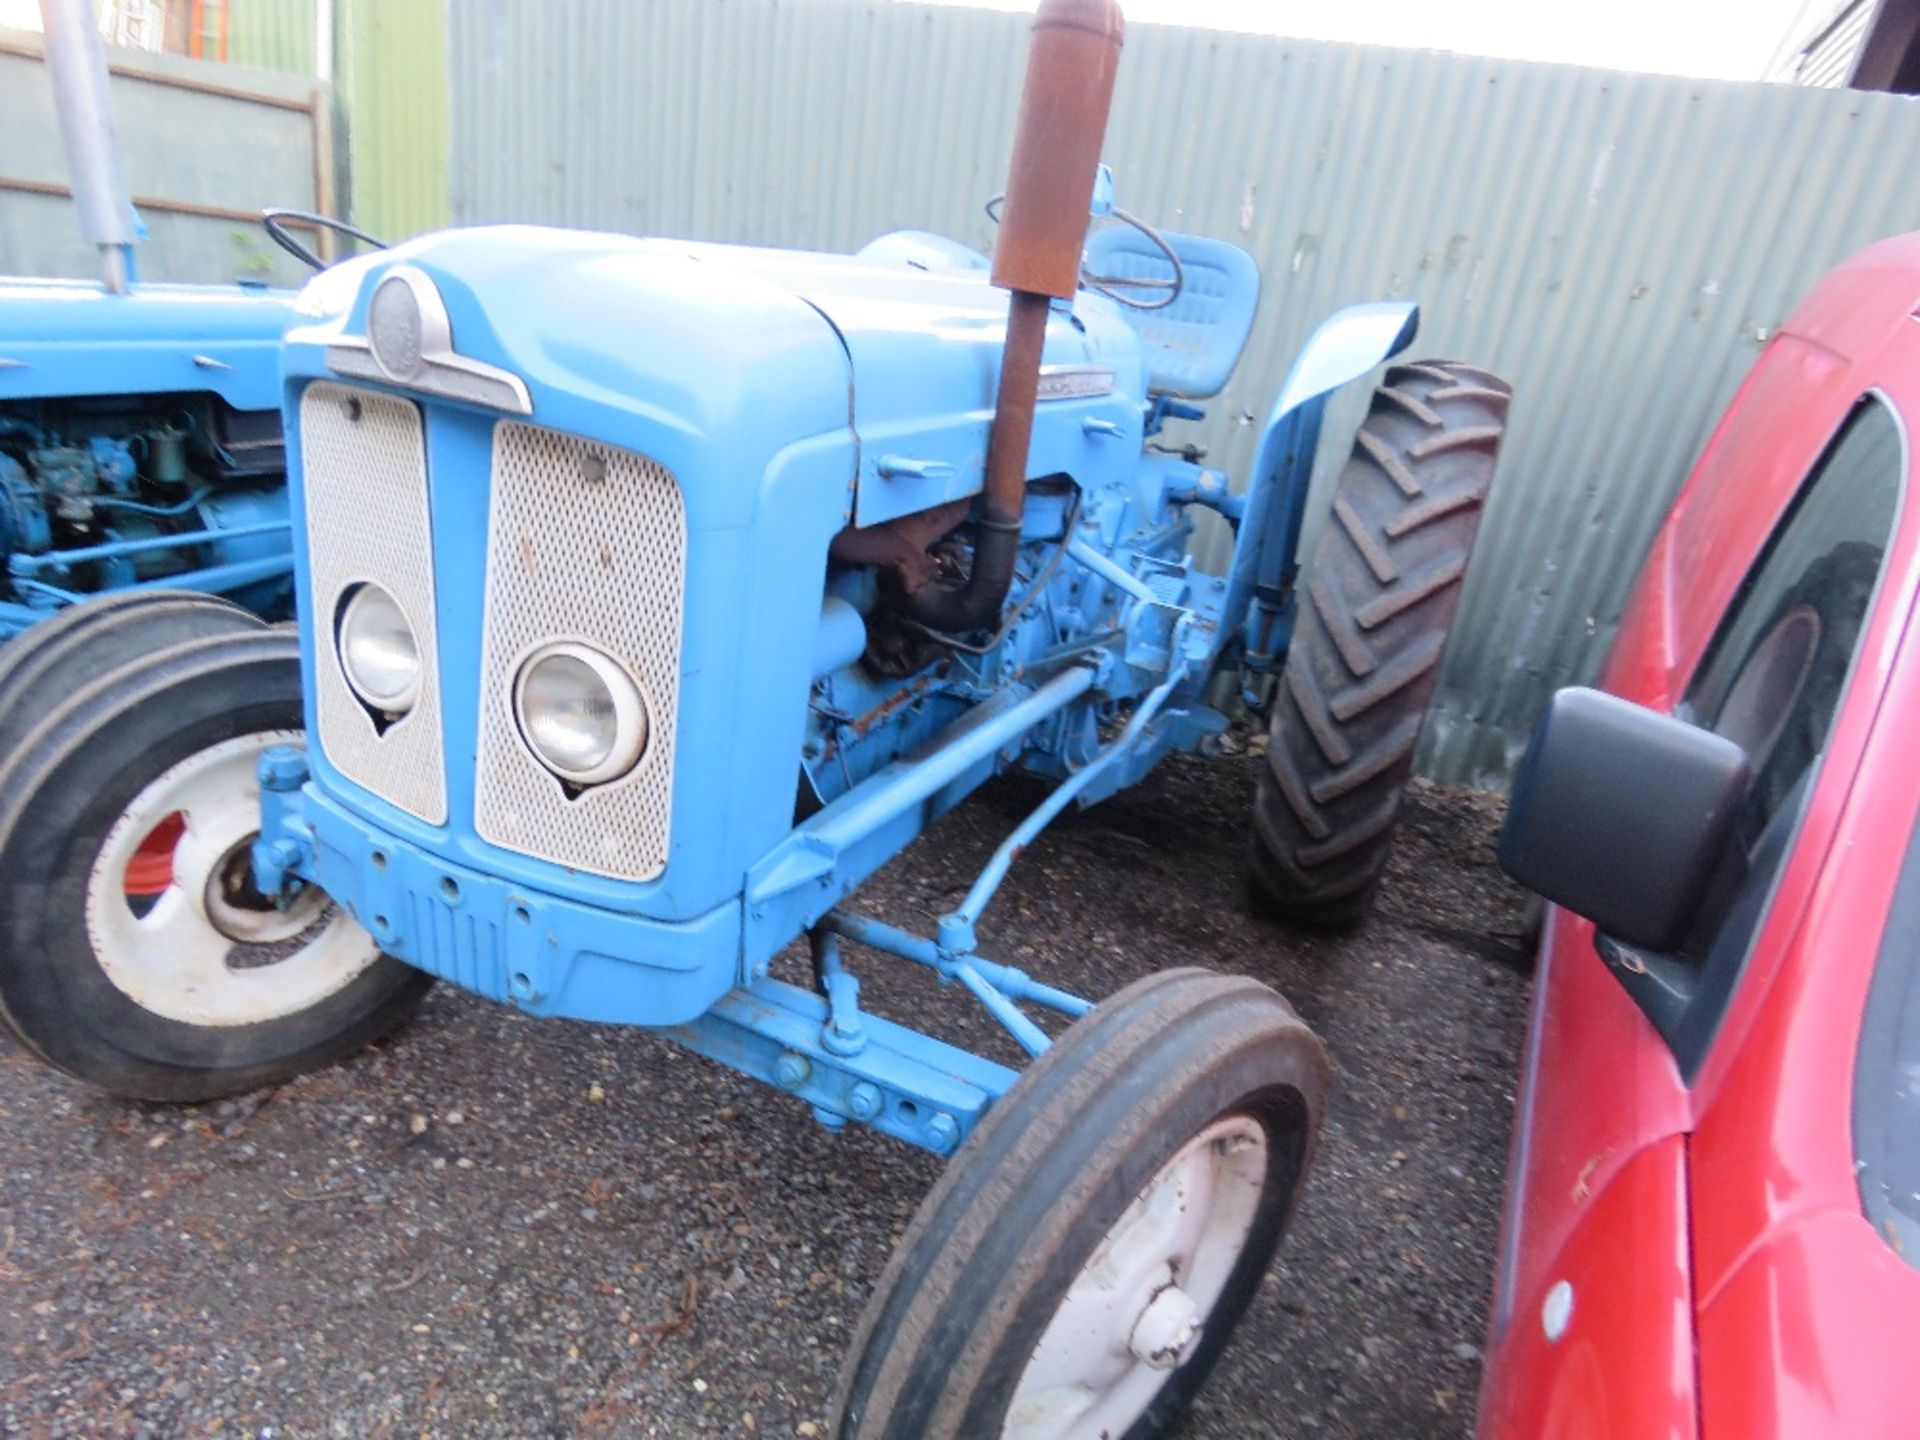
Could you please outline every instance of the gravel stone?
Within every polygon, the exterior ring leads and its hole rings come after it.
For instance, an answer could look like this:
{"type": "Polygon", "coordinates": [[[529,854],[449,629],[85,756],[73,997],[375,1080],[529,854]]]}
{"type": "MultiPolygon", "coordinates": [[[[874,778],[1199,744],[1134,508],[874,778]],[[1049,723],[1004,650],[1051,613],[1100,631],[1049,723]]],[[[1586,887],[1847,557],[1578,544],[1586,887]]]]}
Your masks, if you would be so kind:
{"type": "MultiPolygon", "coordinates": [[[[256,1095],[185,1109],[130,1104],[88,1091],[0,1042],[0,1436],[253,1436],[255,1440],[819,1435],[845,1338],[939,1162],[856,1126],[828,1133],[796,1101],[638,1031],[527,1018],[442,986],[407,1029],[342,1064],[256,1095]]],[[[1493,864],[1497,799],[1415,786],[1376,917],[1346,935],[1293,932],[1250,915],[1240,880],[1257,755],[1203,761],[1175,758],[1137,789],[1062,819],[1024,856],[981,928],[985,954],[1094,997],[1152,969],[1191,962],[1257,975],[1283,991],[1329,1043],[1340,1074],[1314,1177],[1281,1259],[1183,1431],[1185,1440],[1466,1436],[1473,1413],[1527,985],[1521,897],[1493,864]]],[[[1013,777],[988,786],[868,885],[855,905],[925,934],[1044,787],[1013,777]]],[[[1020,1053],[964,995],[851,946],[867,1006],[1014,1064],[1020,1053]]],[[[781,973],[805,979],[798,946],[781,973]]]]}

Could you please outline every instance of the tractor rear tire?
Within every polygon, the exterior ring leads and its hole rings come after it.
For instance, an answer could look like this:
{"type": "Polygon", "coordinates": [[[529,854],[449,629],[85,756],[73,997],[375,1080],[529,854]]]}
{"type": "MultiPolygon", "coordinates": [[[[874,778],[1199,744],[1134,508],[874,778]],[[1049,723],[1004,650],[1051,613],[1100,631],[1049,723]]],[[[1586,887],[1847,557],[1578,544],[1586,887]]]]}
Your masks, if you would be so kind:
{"type": "Polygon", "coordinates": [[[1076,1021],[988,1112],[926,1198],[874,1290],[846,1358],[829,1428],[836,1440],[1037,1440],[1102,1434],[1135,1440],[1171,1434],[1265,1277],[1306,1182],[1332,1071],[1324,1046],[1277,993],[1253,980],[1184,968],[1147,975],[1076,1021]]]}
{"type": "Polygon", "coordinates": [[[1334,927],[1355,924],[1369,911],[1385,868],[1394,826],[1451,628],[1505,427],[1510,391],[1503,381],[1460,363],[1437,361],[1401,365],[1387,372],[1338,481],[1331,514],[1299,579],[1297,619],[1269,722],[1268,745],[1256,795],[1249,878],[1255,904],[1267,913],[1308,925],[1334,927]]]}

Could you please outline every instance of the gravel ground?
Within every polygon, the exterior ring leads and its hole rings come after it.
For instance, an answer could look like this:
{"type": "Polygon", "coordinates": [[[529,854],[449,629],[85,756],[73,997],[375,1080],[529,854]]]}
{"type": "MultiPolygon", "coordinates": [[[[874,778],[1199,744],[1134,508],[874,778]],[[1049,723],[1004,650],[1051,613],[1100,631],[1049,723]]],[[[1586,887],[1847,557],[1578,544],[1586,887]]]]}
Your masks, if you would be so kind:
{"type": "MultiPolygon", "coordinates": [[[[638,1032],[526,1019],[442,988],[406,1030],[346,1064],[234,1102],[181,1109],[128,1104],[94,1094],[9,1049],[0,1054],[0,1427],[5,1436],[566,1437],[820,1434],[840,1352],[887,1254],[934,1175],[937,1162],[867,1132],[825,1133],[794,1102],[638,1032]]],[[[1281,988],[1329,1043],[1341,1073],[1316,1173],[1282,1260],[1184,1431],[1189,1440],[1292,1436],[1445,1437],[1470,1430],[1527,985],[1518,893],[1493,868],[1498,803],[1481,796],[1417,787],[1378,915],[1355,934],[1295,934],[1247,914],[1238,871],[1253,783],[1250,761],[1172,761],[1140,788],[1060,824],[1022,863],[983,930],[989,953],[1096,996],[1154,967],[1195,962],[1256,974],[1281,988]]],[[[988,787],[869,885],[860,906],[924,930],[1039,789],[1011,779],[988,787]]],[[[984,1049],[996,1038],[951,995],[890,975],[869,981],[867,999],[984,1049]]]]}

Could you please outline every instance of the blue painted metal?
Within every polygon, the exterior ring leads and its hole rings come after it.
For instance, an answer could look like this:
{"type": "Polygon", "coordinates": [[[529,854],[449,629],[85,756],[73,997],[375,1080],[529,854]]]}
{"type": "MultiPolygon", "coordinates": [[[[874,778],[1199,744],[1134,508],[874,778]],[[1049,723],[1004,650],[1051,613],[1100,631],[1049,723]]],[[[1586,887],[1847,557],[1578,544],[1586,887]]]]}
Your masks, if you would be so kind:
{"type": "Polygon", "coordinates": [[[1089,208],[1091,216],[1096,219],[1106,218],[1113,214],[1116,201],[1116,183],[1111,166],[1103,163],[1096,167],[1095,182],[1089,208]]]}
{"type": "MultiPolygon", "coordinates": [[[[187,590],[242,599],[256,591],[284,598],[290,593],[291,557],[281,555],[168,573],[147,580],[127,579],[113,584],[112,590],[187,590]]],[[[44,618],[49,611],[88,600],[88,592],[63,588],[40,580],[24,579],[16,581],[15,588],[29,602],[19,610],[26,617],[17,629],[44,618]]],[[[0,609],[0,639],[8,635],[6,611],[0,609]]],[[[255,603],[249,607],[264,613],[286,607],[255,603]]]]}
{"type": "Polygon", "coordinates": [[[858,1005],[859,979],[841,964],[837,934],[817,926],[810,934],[817,987],[827,1001],[828,1017],[820,1040],[835,1056],[848,1057],[859,1054],[868,1043],[858,1005]]]}
{"type": "Polygon", "coordinates": [[[99,545],[34,555],[22,554],[9,557],[8,571],[17,578],[36,578],[44,574],[65,574],[75,566],[223,541],[240,540],[263,535],[285,536],[289,523],[283,519],[245,525],[226,530],[205,529],[178,534],[107,542],[99,545]]]}
{"type": "Polygon", "coordinates": [[[13,602],[0,602],[0,639],[8,638],[45,618],[46,611],[13,602]]]}
{"type": "Polygon", "coordinates": [[[1062,783],[1003,841],[975,881],[960,906],[940,921],[941,949],[956,955],[970,955],[976,942],[975,931],[981,917],[1018,855],[1037,838],[1040,832],[1120,758],[1140,748],[1149,727],[1173,693],[1205,657],[1205,642],[1191,630],[1192,621],[1184,615],[1174,622],[1167,675],[1135,708],[1120,736],[1062,783]]]}
{"type": "Polygon", "coordinates": [[[114,495],[123,497],[131,493],[137,474],[137,465],[132,452],[132,442],[118,437],[96,435],[90,438],[88,445],[93,467],[103,485],[114,495]]]}
{"type": "Polygon", "coordinates": [[[835,937],[843,935],[876,950],[932,968],[944,983],[958,982],[968,989],[1032,1056],[1049,1049],[1050,1038],[1016,1007],[1021,1000],[1035,1003],[1075,1018],[1092,1010],[1092,1002],[1038,982],[1016,968],[998,964],[971,953],[971,930],[964,951],[951,946],[947,934],[948,917],[942,921],[942,941],[926,940],[872,918],[837,910],[829,912],[812,931],[817,967],[834,1016],[825,1042],[838,1053],[848,1053],[834,1037],[858,1032],[857,986],[841,967],[835,937]]]}
{"type": "Polygon", "coordinates": [[[739,896],[705,914],[681,920],[662,919],[517,883],[476,854],[468,864],[455,862],[348,808],[330,794],[324,755],[317,747],[307,755],[313,778],[304,789],[288,795],[263,787],[261,838],[254,849],[255,872],[262,885],[292,876],[319,885],[378,938],[389,953],[452,984],[536,1015],[600,1018],[613,1023],[664,1025],[693,1020],[735,985],[742,924],[739,896]]]}
{"type": "Polygon", "coordinates": [[[1009,1032],[1029,1055],[1038,1056],[1050,1047],[1050,1040],[1040,1028],[1017,1008],[1008,997],[990,983],[966,959],[958,959],[953,962],[952,973],[1009,1032]]]}
{"type": "Polygon", "coordinates": [[[134,285],[125,295],[82,281],[0,279],[0,640],[17,633],[55,609],[110,590],[174,586],[227,594],[273,620],[290,613],[292,563],[284,485],[276,467],[224,453],[210,429],[217,416],[277,424],[279,336],[296,312],[294,295],[249,286],[134,285]]]}
{"type": "Polygon", "coordinates": [[[1014,1071],[877,1016],[864,1016],[867,1044],[851,1058],[837,1055],[822,1042],[829,1007],[822,997],[776,980],[763,979],[725,994],[693,1022],[666,1028],[663,1033],[698,1052],[792,1093],[815,1108],[822,1119],[854,1119],[937,1154],[950,1154],[1018,1076],[1014,1071]]]}
{"type": "Polygon", "coordinates": [[[1260,674],[1272,670],[1284,655],[1284,639],[1291,627],[1291,581],[1296,569],[1308,485],[1326,403],[1335,391],[1369,373],[1411,343],[1418,326],[1418,306],[1409,303],[1383,302],[1350,306],[1322,323],[1299,355],[1269,415],[1253,473],[1242,500],[1242,522],[1228,571],[1224,613],[1244,621],[1239,634],[1222,632],[1216,646],[1216,664],[1235,640],[1243,646],[1246,667],[1260,674]]]}
{"type": "Polygon", "coordinates": [[[1070,557],[1140,603],[1155,604],[1158,598],[1155,591],[1142,579],[1133,572],[1097,550],[1084,538],[1077,537],[1067,546],[1070,557]]]}
{"type": "MultiPolygon", "coordinates": [[[[922,938],[871,917],[837,909],[825,916],[818,927],[872,948],[935,970],[943,980],[952,981],[953,959],[934,941],[922,938]]],[[[1035,1003],[1077,1019],[1093,1008],[1092,1002],[1034,980],[1018,968],[992,962],[976,954],[968,956],[968,965],[1013,1001],[1035,1003]]]]}
{"type": "Polygon", "coordinates": [[[1086,693],[1095,681],[1093,669],[1073,664],[1029,694],[1001,707],[981,707],[968,713],[938,749],[880,770],[842,799],[800,825],[747,874],[748,904],[765,904],[800,886],[831,880],[847,853],[899,820],[1086,693]]]}
{"type": "MultiPolygon", "coordinates": [[[[1257,265],[1245,251],[1216,239],[1164,231],[1161,236],[1180,258],[1185,282],[1177,299],[1165,308],[1128,310],[1124,315],[1147,346],[1150,386],[1156,393],[1193,399],[1216,396],[1231,378],[1251,332],[1259,302],[1260,279],[1257,265]]],[[[1087,241],[1086,268],[1099,276],[1138,281],[1171,281],[1174,272],[1165,255],[1144,233],[1128,225],[1117,224],[1096,231],[1087,241]]]]}
{"type": "Polygon", "coordinates": [[[828,595],[823,602],[820,625],[815,638],[813,673],[816,680],[858,662],[866,647],[867,631],[864,616],[855,604],[839,596],[828,595]]]}
{"type": "Polygon", "coordinates": [[[294,294],[250,285],[139,284],[128,295],[114,296],[97,284],[75,280],[0,278],[0,400],[42,400],[67,396],[211,393],[243,412],[271,410],[278,405],[278,341],[283,329],[296,318],[294,294]]]}
{"type": "Polygon", "coordinates": [[[991,267],[988,257],[960,243],[930,232],[914,230],[899,230],[880,235],[857,251],[855,258],[874,264],[895,264],[921,270],[957,268],[985,272],[991,267]]]}
{"type": "MultiPolygon", "coordinates": [[[[1068,804],[1090,804],[1141,778],[1170,750],[1204,748],[1226,723],[1204,698],[1222,665],[1238,664],[1254,619],[1286,598],[1307,466],[1328,390],[1376,366],[1411,336],[1411,306],[1357,306],[1322,329],[1272,410],[1260,469],[1243,501],[1217,472],[1143,444],[1160,420],[1195,408],[1155,389],[1172,343],[1090,292],[1050,312],[1020,558],[1000,630],[888,671],[858,658],[886,614],[877,572],[829,553],[835,536],[966,499],[979,490],[1007,304],[965,247],[907,231],[846,257],[508,227],[424,236],[312,288],[285,348],[283,405],[291,423],[307,385],[330,377],[328,346],[365,335],[370,294],[390,264],[406,263],[440,291],[461,354],[521,379],[537,425],[647,455],[674,475],[684,507],[686,562],[668,864],[654,880],[616,881],[491,844],[476,831],[473,766],[449,765],[446,823],[427,824],[345,777],[317,745],[300,781],[272,756],[254,865],[261,885],[321,884],[403,961],[531,1013],[647,1025],[796,1095],[827,1123],[857,1120],[944,1154],[962,1139],[1014,1075],[866,1011],[842,938],[924,967],[971,992],[1031,1054],[1049,1043],[1022,1005],[1084,1015],[1089,1003],[976,954],[976,927],[1014,859],[1068,804]],[[983,780],[1016,767],[1062,782],[1005,842],[933,939],[840,908],[864,880],[983,780]],[[1240,546],[1229,578],[1200,574],[1189,557],[1196,504],[1238,521],[1240,546]],[[817,994],[771,980],[772,957],[803,935],[811,941],[817,994]]],[[[442,738],[447,756],[477,755],[495,411],[393,384],[421,405],[426,443],[442,738]]],[[[1244,279],[1179,314],[1181,354],[1215,365],[1237,353],[1258,284],[1244,279]]],[[[296,425],[287,433],[295,514],[307,483],[296,425]]],[[[308,674],[332,630],[309,623],[300,634],[308,674]]],[[[314,582],[297,533],[293,569],[303,596],[314,582]]]]}

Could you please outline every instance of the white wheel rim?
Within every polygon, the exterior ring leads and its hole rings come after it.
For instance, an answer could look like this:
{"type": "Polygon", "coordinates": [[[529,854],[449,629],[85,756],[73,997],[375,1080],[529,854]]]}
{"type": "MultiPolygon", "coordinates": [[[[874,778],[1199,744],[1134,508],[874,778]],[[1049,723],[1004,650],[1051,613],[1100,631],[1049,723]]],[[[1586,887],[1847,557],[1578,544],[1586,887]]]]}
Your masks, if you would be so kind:
{"type": "Polygon", "coordinates": [[[1003,1427],[1003,1440],[1095,1440],[1123,1435],[1147,1409],[1173,1370],[1193,1355],[1208,1319],[1251,1237],[1267,1174],[1267,1140],[1264,1128],[1248,1116],[1217,1120],[1183,1146],[1138,1195],[1101,1242],[1067,1291],[1022,1374],[1003,1427]]]}
{"type": "Polygon", "coordinates": [[[86,898],[86,924],[94,955],[110,982],[138,1006],[165,1019],[198,1026],[232,1027],[275,1021],[303,1012],[341,991],[379,958],[378,942],[316,890],[305,891],[285,912],[250,909],[227,902],[218,881],[222,865],[259,831],[258,756],[271,745],[302,745],[301,731],[269,731],[232,738],[180,761],[141,790],[107,833],[90,869],[86,898]],[[173,855],[173,881],[144,914],[135,914],[124,893],[128,866],[148,835],[175,813],[185,825],[173,855]],[[232,963],[238,946],[288,944],[305,934],[305,940],[286,955],[239,968],[232,963]]]}

